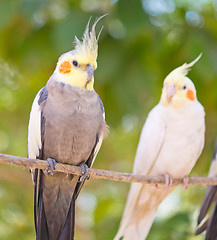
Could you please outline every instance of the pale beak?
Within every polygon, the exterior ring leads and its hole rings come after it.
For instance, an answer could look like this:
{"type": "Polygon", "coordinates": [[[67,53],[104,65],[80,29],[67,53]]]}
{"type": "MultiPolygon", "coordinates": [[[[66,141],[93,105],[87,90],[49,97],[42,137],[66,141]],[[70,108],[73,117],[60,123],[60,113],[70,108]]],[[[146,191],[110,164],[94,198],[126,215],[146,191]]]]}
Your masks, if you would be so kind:
{"type": "Polygon", "coordinates": [[[176,85],[174,84],[167,84],[166,87],[166,93],[168,102],[170,102],[172,98],[176,93],[176,85]]]}
{"type": "Polygon", "coordinates": [[[92,80],[94,72],[94,68],[93,65],[89,64],[87,64],[86,69],[83,71],[87,72],[88,76],[87,83],[88,83],[92,80]]]}

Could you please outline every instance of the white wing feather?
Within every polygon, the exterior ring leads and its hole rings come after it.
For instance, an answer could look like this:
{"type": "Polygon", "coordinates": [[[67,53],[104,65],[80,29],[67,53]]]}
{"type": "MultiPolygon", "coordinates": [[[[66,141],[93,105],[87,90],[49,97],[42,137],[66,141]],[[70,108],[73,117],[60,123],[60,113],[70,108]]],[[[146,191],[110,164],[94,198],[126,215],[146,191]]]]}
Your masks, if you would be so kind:
{"type": "MultiPolygon", "coordinates": [[[[161,150],[165,137],[166,128],[166,124],[163,120],[161,113],[161,107],[159,104],[151,110],[143,127],[140,138],[134,163],[133,173],[147,175],[151,170],[161,150]]],[[[122,239],[129,239],[132,235],[128,232],[131,231],[129,224],[131,217],[132,212],[137,204],[139,194],[144,184],[138,183],[132,183],[131,186],[121,223],[117,234],[113,240],[119,240],[121,236],[125,237],[122,239]]],[[[136,225],[130,224],[131,228],[136,225]]],[[[134,237],[137,231],[133,230],[134,232],[134,237]]],[[[147,229],[149,229],[148,225],[147,229]]]]}
{"type": "Polygon", "coordinates": [[[39,157],[39,150],[40,150],[42,146],[41,139],[41,110],[39,105],[38,102],[40,95],[41,89],[36,96],[33,102],[31,110],[30,115],[28,130],[28,154],[29,158],[35,159],[38,155],[39,157]]]}
{"type": "Polygon", "coordinates": [[[161,113],[161,106],[158,104],[157,106],[153,108],[149,114],[142,130],[140,138],[134,163],[134,167],[133,172],[137,174],[142,174],[146,175],[150,171],[156,160],[158,156],[165,138],[166,124],[160,115],[161,113]]]}

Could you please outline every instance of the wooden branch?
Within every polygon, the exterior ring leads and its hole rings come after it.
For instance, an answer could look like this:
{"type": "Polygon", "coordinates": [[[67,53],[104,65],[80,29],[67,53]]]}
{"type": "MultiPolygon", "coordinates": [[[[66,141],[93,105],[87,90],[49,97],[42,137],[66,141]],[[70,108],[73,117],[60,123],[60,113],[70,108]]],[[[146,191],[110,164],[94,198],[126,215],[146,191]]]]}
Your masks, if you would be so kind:
{"type": "MultiPolygon", "coordinates": [[[[124,173],[112,171],[98,169],[88,168],[88,173],[92,178],[103,179],[126,182],[137,182],[151,184],[164,184],[165,180],[163,176],[149,176],[132,174],[128,173],[124,173]]],[[[14,156],[2,154],[0,154],[0,163],[15,165],[23,167],[33,168],[37,168],[45,170],[49,167],[48,163],[44,160],[32,159],[14,156]]],[[[217,177],[189,177],[189,184],[196,185],[217,185],[217,177]]],[[[59,172],[78,175],[81,175],[81,168],[78,166],[74,166],[66,164],[61,164],[57,163],[56,167],[54,172],[59,172]]],[[[183,179],[173,179],[173,185],[183,184],[183,179]]]]}

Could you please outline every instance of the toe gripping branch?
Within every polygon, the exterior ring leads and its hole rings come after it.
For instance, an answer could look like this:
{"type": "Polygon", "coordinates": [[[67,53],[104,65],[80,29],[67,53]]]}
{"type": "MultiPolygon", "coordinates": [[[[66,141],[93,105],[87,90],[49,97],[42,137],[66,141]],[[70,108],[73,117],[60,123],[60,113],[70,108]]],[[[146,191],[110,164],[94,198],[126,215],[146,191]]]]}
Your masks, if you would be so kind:
{"type": "MultiPolygon", "coordinates": [[[[88,168],[89,169],[87,165],[85,163],[81,163],[80,165],[81,169],[81,175],[79,179],[79,182],[81,182],[85,180],[89,180],[90,176],[88,172],[88,168]]],[[[54,160],[56,159],[50,158],[47,159],[48,167],[44,172],[45,173],[50,173],[51,177],[52,175],[53,177],[54,171],[56,167],[57,162],[54,160]]]]}
{"type": "Polygon", "coordinates": [[[81,169],[81,175],[79,179],[79,182],[81,182],[85,180],[89,180],[90,176],[88,172],[88,168],[89,169],[87,165],[85,163],[81,163],[80,165],[81,169]]]}
{"type": "Polygon", "coordinates": [[[48,173],[50,172],[51,176],[53,176],[56,165],[57,164],[55,160],[51,158],[48,158],[47,161],[49,165],[47,169],[43,172],[48,173]]]}

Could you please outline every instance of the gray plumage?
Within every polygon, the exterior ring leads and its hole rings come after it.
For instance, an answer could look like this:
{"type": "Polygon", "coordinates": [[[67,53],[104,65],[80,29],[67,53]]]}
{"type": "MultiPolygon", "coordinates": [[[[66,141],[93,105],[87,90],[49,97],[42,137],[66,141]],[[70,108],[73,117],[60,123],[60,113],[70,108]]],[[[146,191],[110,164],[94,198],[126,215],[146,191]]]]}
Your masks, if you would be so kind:
{"type": "MultiPolygon", "coordinates": [[[[90,168],[95,157],[99,147],[99,142],[103,137],[107,129],[105,121],[103,117],[103,110],[102,103],[98,95],[94,90],[88,91],[73,87],[71,85],[56,81],[51,77],[46,86],[40,92],[38,102],[41,112],[41,148],[37,157],[41,159],[53,158],[59,163],[65,163],[73,165],[78,165],[85,162],[90,168]]],[[[48,239],[52,240],[61,239],[73,239],[74,233],[74,202],[84,182],[78,182],[79,176],[68,175],[61,173],[56,173],[52,176],[45,174],[40,170],[34,171],[35,195],[35,222],[37,235],[37,239],[48,239]],[[66,223],[70,225],[72,229],[65,227],[66,223]]]]}
{"type": "MultiPolygon", "coordinates": [[[[196,232],[196,235],[200,234],[205,231],[206,231],[206,235],[205,240],[217,240],[217,186],[208,186],[205,195],[203,202],[201,206],[200,213],[198,217],[198,226],[200,225],[202,221],[206,216],[212,204],[213,204],[212,210],[210,215],[206,221],[199,227],[198,228],[196,232]]],[[[210,168],[208,176],[210,177],[217,176],[217,139],[216,142],[213,157],[210,168]]]]}
{"type": "MultiPolygon", "coordinates": [[[[30,158],[37,158],[46,160],[54,165],[54,160],[59,163],[64,163],[72,165],[80,165],[85,168],[91,166],[100,148],[103,138],[106,134],[107,128],[104,118],[104,110],[103,105],[98,95],[93,89],[94,81],[94,72],[97,67],[97,60],[98,38],[95,33],[95,29],[97,22],[104,16],[102,16],[95,21],[90,32],[89,30],[89,21],[83,36],[83,41],[80,41],[76,38],[74,50],[64,53],[59,59],[57,63],[56,69],[44,88],[42,88],[36,96],[31,109],[28,131],[28,154],[30,158]]],[[[85,180],[85,175],[80,178],[76,176],[62,173],[46,174],[41,170],[37,169],[31,169],[33,178],[34,188],[34,211],[36,235],[37,240],[74,240],[74,231],[75,201],[85,180]]],[[[55,167],[50,164],[51,170],[55,167]]]]}
{"type": "Polygon", "coordinates": [[[44,145],[44,153],[43,157],[46,159],[51,156],[59,162],[77,165],[82,162],[86,162],[96,142],[96,136],[101,135],[105,128],[105,124],[98,96],[94,90],[92,91],[81,90],[77,88],[72,87],[68,84],[61,83],[51,80],[48,81],[46,88],[48,92],[47,100],[41,103],[42,114],[45,120],[45,130],[44,136],[45,140],[44,145]]]}

